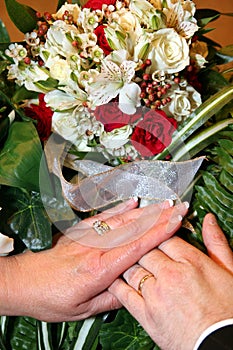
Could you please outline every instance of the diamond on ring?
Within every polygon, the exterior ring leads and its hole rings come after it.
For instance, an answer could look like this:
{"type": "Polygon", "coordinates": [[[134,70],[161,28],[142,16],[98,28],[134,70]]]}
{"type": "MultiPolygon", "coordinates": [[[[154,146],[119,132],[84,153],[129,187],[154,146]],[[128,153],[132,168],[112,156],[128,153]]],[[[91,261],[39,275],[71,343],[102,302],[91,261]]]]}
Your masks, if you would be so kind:
{"type": "Polygon", "coordinates": [[[111,229],[110,226],[104,221],[98,220],[93,223],[93,228],[97,233],[97,234],[102,236],[103,235],[111,229]]]}

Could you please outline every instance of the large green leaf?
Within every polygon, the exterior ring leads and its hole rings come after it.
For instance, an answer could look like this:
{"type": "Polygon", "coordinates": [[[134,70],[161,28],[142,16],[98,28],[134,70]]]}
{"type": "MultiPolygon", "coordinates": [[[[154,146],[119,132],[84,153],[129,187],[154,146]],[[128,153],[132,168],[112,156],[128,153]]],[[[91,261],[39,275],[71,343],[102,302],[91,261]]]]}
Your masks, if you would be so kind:
{"type": "Polygon", "coordinates": [[[26,33],[32,31],[36,26],[37,22],[36,11],[30,7],[26,5],[20,3],[14,0],[5,0],[6,7],[10,18],[15,25],[22,33],[26,33]]]}
{"type": "Polygon", "coordinates": [[[42,147],[36,130],[32,122],[14,122],[11,126],[9,132],[8,137],[0,154],[0,184],[16,187],[24,188],[28,190],[34,190],[39,192],[39,169],[42,152],[42,147]]]}
{"type": "Polygon", "coordinates": [[[3,208],[7,207],[6,213],[7,217],[7,222],[10,227],[12,232],[22,240],[28,249],[35,251],[45,249],[51,246],[52,240],[51,224],[46,215],[39,193],[33,192],[29,192],[17,188],[9,187],[4,187],[1,191],[1,195],[0,204],[3,208]]]}
{"type": "Polygon", "coordinates": [[[100,342],[104,350],[120,350],[124,349],[131,350],[148,350],[153,349],[154,343],[144,330],[132,316],[124,309],[119,310],[115,319],[112,323],[107,323],[102,326],[100,333],[100,342]]]}

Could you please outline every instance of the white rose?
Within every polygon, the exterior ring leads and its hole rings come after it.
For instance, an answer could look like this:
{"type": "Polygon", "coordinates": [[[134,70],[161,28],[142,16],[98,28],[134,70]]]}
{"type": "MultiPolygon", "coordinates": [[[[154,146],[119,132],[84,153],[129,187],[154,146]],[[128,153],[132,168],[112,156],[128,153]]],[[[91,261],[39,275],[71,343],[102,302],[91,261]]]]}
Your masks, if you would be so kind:
{"type": "Polygon", "coordinates": [[[171,97],[171,102],[163,109],[168,115],[173,117],[174,118],[179,122],[186,118],[202,103],[201,96],[192,86],[188,85],[186,85],[183,89],[179,87],[174,89],[172,93],[168,95],[171,97]]]}
{"type": "Polygon", "coordinates": [[[67,85],[70,79],[71,70],[69,65],[66,60],[62,59],[57,56],[53,59],[51,66],[50,67],[50,76],[53,78],[58,80],[61,85],[67,85]]]}
{"type": "Polygon", "coordinates": [[[76,23],[77,23],[78,18],[81,12],[81,11],[80,7],[76,4],[71,4],[65,3],[65,4],[61,6],[61,7],[56,14],[53,15],[54,19],[63,19],[63,16],[66,11],[70,12],[69,13],[73,18],[73,22],[76,23]]]}
{"type": "Polygon", "coordinates": [[[73,115],[72,113],[64,113],[56,112],[53,114],[52,121],[52,130],[54,131],[65,139],[73,143],[77,142],[77,132],[76,130],[78,125],[77,121],[73,115]]]}
{"type": "Polygon", "coordinates": [[[128,142],[130,134],[132,133],[132,129],[131,126],[127,125],[120,128],[117,128],[113,130],[110,132],[103,132],[100,137],[100,142],[105,148],[110,149],[119,148],[128,142]]]}
{"type": "Polygon", "coordinates": [[[173,28],[167,28],[156,31],[152,36],[148,57],[152,63],[150,69],[152,73],[157,70],[162,70],[168,73],[174,73],[182,71],[189,63],[189,47],[185,39],[178,34],[173,28]]]}
{"type": "Polygon", "coordinates": [[[130,12],[129,11],[125,11],[121,13],[119,13],[118,23],[125,33],[126,32],[130,32],[134,30],[135,30],[137,24],[137,20],[135,16],[130,12]]]}

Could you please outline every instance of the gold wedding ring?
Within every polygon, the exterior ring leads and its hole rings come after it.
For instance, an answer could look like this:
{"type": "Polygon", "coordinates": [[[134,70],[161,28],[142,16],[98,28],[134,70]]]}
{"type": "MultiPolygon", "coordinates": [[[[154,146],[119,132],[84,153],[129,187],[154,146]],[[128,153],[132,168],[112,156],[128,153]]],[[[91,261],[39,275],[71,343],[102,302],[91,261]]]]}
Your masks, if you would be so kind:
{"type": "Polygon", "coordinates": [[[147,279],[152,278],[150,277],[154,277],[154,275],[152,274],[148,274],[144,276],[140,281],[138,287],[138,293],[141,297],[142,293],[142,289],[143,285],[147,279]]]}
{"type": "Polygon", "coordinates": [[[111,230],[110,226],[104,221],[100,220],[98,220],[94,222],[92,226],[94,230],[95,230],[97,234],[102,236],[103,235],[110,230],[111,230]]]}

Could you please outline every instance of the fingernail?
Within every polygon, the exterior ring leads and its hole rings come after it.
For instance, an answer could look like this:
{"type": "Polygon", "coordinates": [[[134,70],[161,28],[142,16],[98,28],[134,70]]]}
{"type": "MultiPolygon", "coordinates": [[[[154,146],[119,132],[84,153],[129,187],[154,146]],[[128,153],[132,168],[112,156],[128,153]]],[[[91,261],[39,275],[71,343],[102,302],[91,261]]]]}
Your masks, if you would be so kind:
{"type": "Polygon", "coordinates": [[[173,200],[172,199],[168,199],[163,202],[159,204],[162,209],[164,209],[172,207],[174,204],[173,200]]]}
{"type": "Polygon", "coordinates": [[[131,198],[135,201],[134,202],[138,203],[136,202],[138,202],[138,198],[139,197],[135,196],[131,198]]]}
{"type": "Polygon", "coordinates": [[[166,232],[169,233],[179,224],[180,224],[183,219],[182,215],[178,215],[176,216],[170,218],[172,219],[170,219],[167,227],[166,232]]]}
{"type": "Polygon", "coordinates": [[[189,206],[189,202],[186,201],[184,202],[183,203],[188,210],[189,206]]]}
{"type": "Polygon", "coordinates": [[[218,224],[217,223],[217,221],[214,215],[212,214],[209,219],[209,224],[214,225],[218,224]]]}

